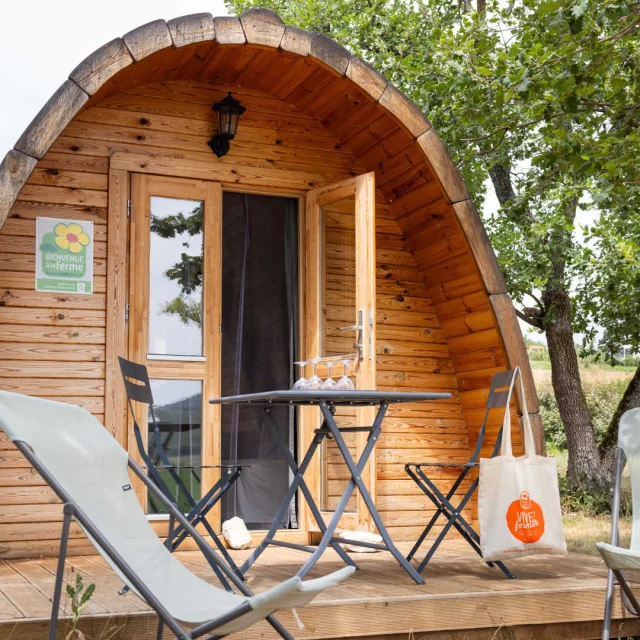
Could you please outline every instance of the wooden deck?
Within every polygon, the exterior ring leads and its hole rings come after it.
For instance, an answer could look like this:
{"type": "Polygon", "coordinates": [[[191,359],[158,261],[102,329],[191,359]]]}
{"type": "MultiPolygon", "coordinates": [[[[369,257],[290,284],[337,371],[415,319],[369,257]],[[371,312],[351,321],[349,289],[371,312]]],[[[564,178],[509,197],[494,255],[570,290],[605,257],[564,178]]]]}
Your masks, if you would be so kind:
{"type": "MultiPolygon", "coordinates": [[[[329,590],[298,613],[306,627],[299,631],[290,612],[282,612],[277,616],[298,639],[314,639],[359,637],[371,640],[429,639],[452,640],[538,640],[600,637],[606,574],[598,558],[572,554],[565,558],[541,557],[516,560],[509,566],[519,579],[507,581],[497,569],[489,569],[459,543],[453,540],[435,557],[426,575],[426,585],[415,585],[387,553],[361,554],[355,556],[361,568],[350,580],[329,590]]],[[[98,555],[69,558],[68,571],[81,572],[87,584],[96,583],[95,595],[84,614],[81,626],[88,640],[155,639],[156,618],[134,594],[117,595],[121,582],[98,555]]],[[[0,639],[33,640],[46,637],[56,562],[55,558],[4,560],[0,565],[0,639]]],[[[256,591],[260,591],[294,574],[304,556],[298,552],[271,547],[249,573],[249,584],[256,591]]],[[[632,618],[623,621],[617,597],[613,638],[640,633],[640,625],[632,618]]],[[[185,551],[177,554],[188,567],[209,580],[213,576],[198,551],[185,551]]],[[[321,575],[342,566],[334,552],[328,551],[309,577],[321,575]]],[[[269,627],[262,623],[232,639],[253,640],[276,637],[269,627]]],[[[70,627],[67,618],[59,623],[58,638],[64,638],[70,627]]],[[[246,557],[248,552],[236,552],[238,558],[246,557]]]]}

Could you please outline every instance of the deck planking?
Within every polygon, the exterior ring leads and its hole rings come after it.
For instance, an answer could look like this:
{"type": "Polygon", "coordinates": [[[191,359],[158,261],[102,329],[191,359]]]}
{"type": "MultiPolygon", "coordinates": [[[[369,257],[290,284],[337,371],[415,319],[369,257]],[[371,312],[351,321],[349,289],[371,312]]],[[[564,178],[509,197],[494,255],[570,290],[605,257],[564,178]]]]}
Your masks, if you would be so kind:
{"type": "MultiPolygon", "coordinates": [[[[518,579],[508,580],[496,569],[490,569],[459,541],[448,539],[427,569],[425,585],[414,585],[388,553],[353,554],[361,569],[348,580],[328,590],[298,612],[306,628],[299,630],[290,612],[279,612],[278,617],[299,640],[313,640],[363,637],[368,640],[397,640],[414,636],[427,640],[497,640],[502,637],[520,640],[553,638],[582,639],[599,637],[607,573],[599,558],[574,554],[563,557],[530,557],[513,561],[510,566],[518,579]]],[[[132,593],[117,595],[122,583],[100,555],[70,557],[66,565],[65,582],[75,581],[75,574],[81,574],[85,584],[96,583],[95,594],[83,615],[80,627],[89,640],[155,639],[156,618],[147,605],[132,593]]],[[[57,558],[0,560],[0,640],[41,638],[46,636],[57,558]]],[[[248,584],[257,593],[293,576],[305,559],[304,554],[289,549],[269,548],[249,571],[248,584]]],[[[216,583],[210,567],[198,551],[181,551],[176,554],[188,568],[204,579],[216,583]]],[[[638,621],[625,619],[617,597],[614,612],[614,631],[621,636],[640,632],[638,621]]],[[[309,575],[310,579],[338,569],[343,565],[336,553],[329,549],[309,575]]],[[[261,623],[240,634],[231,636],[232,640],[256,640],[276,637],[268,625],[261,623]]],[[[63,592],[58,637],[63,639],[70,629],[68,599],[63,592]]],[[[235,560],[242,562],[249,551],[233,552],[235,560]]],[[[409,546],[401,542],[402,552],[408,552],[409,546]]]]}

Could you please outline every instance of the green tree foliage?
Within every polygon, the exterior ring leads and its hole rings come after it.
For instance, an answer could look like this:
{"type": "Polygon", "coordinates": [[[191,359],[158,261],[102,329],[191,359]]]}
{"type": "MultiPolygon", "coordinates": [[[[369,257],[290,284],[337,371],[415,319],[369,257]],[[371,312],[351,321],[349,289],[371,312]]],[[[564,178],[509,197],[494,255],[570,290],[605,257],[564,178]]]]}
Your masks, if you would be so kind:
{"type": "Polygon", "coordinates": [[[640,4],[635,0],[476,0],[335,0],[225,0],[230,12],[238,14],[254,6],[271,7],[289,24],[326,34],[378,68],[425,111],[451,152],[476,201],[483,205],[489,176],[501,207],[497,214],[485,213],[485,220],[520,318],[547,335],[555,392],[569,445],[569,479],[574,482],[591,481],[602,484],[610,481],[617,420],[622,410],[640,404],[640,371],[634,377],[615,413],[604,441],[599,444],[580,379],[573,333],[585,333],[586,346],[602,347],[610,362],[621,344],[638,344],[640,285],[638,258],[640,219],[640,177],[638,160],[640,112],[640,4]],[[584,212],[591,210],[597,222],[583,230],[584,212]],[[603,329],[602,345],[596,344],[603,329]]]}
{"type": "MultiPolygon", "coordinates": [[[[185,252],[181,253],[181,260],[166,271],[165,276],[170,280],[177,281],[181,290],[179,295],[164,305],[161,310],[165,314],[178,316],[183,323],[200,326],[202,321],[202,307],[201,300],[190,299],[189,295],[203,286],[203,255],[191,255],[185,252]]],[[[178,235],[187,234],[192,237],[202,233],[204,208],[201,202],[187,215],[181,212],[163,217],[151,215],[150,231],[163,238],[174,238],[178,235]]],[[[184,248],[189,248],[186,242],[184,248]]]]}

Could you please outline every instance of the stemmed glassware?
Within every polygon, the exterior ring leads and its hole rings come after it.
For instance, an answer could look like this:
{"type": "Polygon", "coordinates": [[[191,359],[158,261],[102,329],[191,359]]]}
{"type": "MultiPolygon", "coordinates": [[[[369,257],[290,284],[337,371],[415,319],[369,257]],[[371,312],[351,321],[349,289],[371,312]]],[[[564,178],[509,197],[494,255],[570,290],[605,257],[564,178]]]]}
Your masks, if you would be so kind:
{"type": "Polygon", "coordinates": [[[323,383],[322,390],[335,390],[337,387],[337,383],[333,380],[331,372],[332,369],[335,364],[334,362],[325,362],[328,372],[327,377],[323,383]]]}
{"type": "Polygon", "coordinates": [[[293,390],[304,390],[308,389],[309,382],[304,376],[306,365],[310,363],[307,361],[299,361],[294,363],[296,365],[300,367],[300,376],[293,386],[293,390]]]}
{"type": "Polygon", "coordinates": [[[323,388],[323,382],[321,378],[317,374],[317,365],[321,358],[314,358],[309,361],[313,367],[313,373],[312,377],[308,380],[308,384],[307,389],[314,390],[318,390],[323,388]]]}
{"type": "Polygon", "coordinates": [[[339,379],[334,388],[338,390],[354,390],[355,386],[353,382],[348,375],[348,368],[352,360],[350,359],[344,359],[339,361],[343,366],[343,376],[339,379]]]}

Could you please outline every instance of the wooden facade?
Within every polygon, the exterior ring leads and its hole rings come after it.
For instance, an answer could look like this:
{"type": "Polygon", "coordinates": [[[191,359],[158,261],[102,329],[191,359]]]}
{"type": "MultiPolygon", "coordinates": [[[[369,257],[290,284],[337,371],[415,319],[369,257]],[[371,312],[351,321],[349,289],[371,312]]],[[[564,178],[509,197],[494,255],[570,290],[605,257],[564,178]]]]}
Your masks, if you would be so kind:
{"type": "MultiPolygon", "coordinates": [[[[390,409],[368,479],[383,518],[395,540],[415,540],[432,508],[404,472],[404,463],[419,460],[463,461],[475,444],[492,375],[519,364],[523,371],[529,410],[540,450],[544,447],[536,393],[517,319],[485,230],[462,179],[429,121],[403,94],[366,63],[329,39],[287,26],[272,11],[251,10],[239,18],[201,14],[147,24],[101,47],[80,64],[45,106],[0,165],[0,385],[2,389],[80,404],[96,415],[125,447],[130,446],[129,421],[116,356],[142,354],[124,310],[140,279],[139,266],[129,249],[137,231],[126,210],[143,178],[170,185],[172,179],[196,191],[204,189],[214,209],[223,189],[298,197],[303,222],[318,190],[373,173],[375,209],[375,280],[375,356],[371,365],[377,389],[448,391],[454,396],[450,401],[390,409]],[[95,233],[94,293],[86,296],[34,292],[34,236],[37,216],[93,220],[95,233]],[[217,159],[205,144],[216,130],[211,105],[232,90],[247,108],[228,156],[217,159]]],[[[57,554],[62,512],[51,492],[4,436],[0,440],[0,558],[57,554]]],[[[336,278],[357,268],[353,257],[334,243],[326,258],[336,278]]],[[[325,457],[328,501],[345,476],[328,451],[325,457]]],[[[193,374],[206,381],[205,395],[216,394],[214,362],[210,361],[193,374]]],[[[76,527],[71,547],[75,553],[89,553],[91,546],[76,527]]],[[[189,365],[175,363],[161,373],[171,378],[189,365]]],[[[312,535],[303,519],[299,532],[290,533],[304,539],[312,535]]],[[[500,424],[491,422],[487,439],[492,445],[500,424]]],[[[207,440],[212,461],[216,454],[216,433],[207,440]]],[[[514,439],[519,443],[518,416],[513,412],[514,439]]],[[[306,352],[314,356],[308,330],[306,352]]],[[[333,210],[338,227],[342,212],[333,210]]],[[[160,533],[167,523],[154,524],[160,533]]]]}

